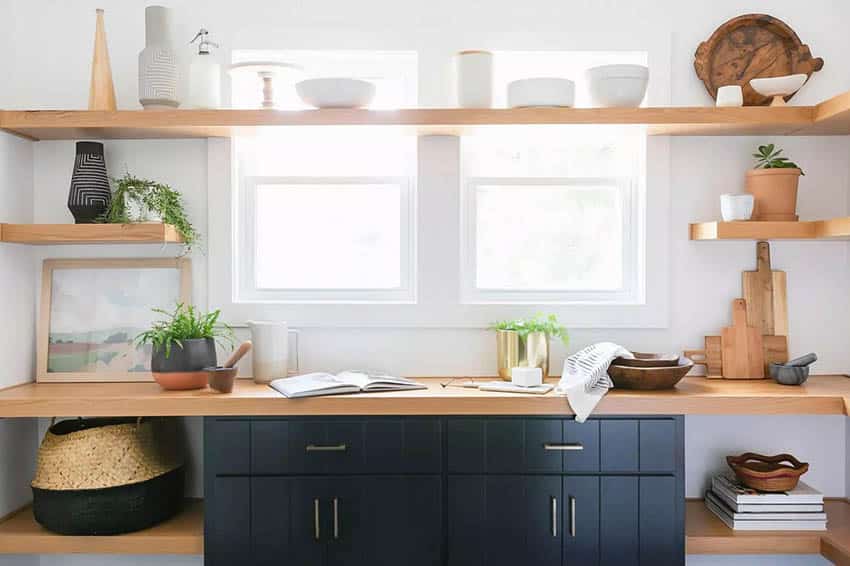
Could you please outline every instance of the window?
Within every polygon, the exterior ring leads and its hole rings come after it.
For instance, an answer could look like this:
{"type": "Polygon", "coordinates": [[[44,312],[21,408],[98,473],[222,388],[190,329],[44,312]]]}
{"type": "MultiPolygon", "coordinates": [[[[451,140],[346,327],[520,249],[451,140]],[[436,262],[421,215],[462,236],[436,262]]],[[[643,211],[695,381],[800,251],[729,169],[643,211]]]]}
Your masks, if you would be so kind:
{"type": "MultiPolygon", "coordinates": [[[[290,303],[410,303],[416,300],[416,227],[416,138],[387,128],[361,128],[305,127],[263,132],[235,140],[239,185],[234,222],[236,227],[235,280],[234,298],[235,302],[290,303]]],[[[268,59],[294,62],[305,68],[307,76],[351,76],[370,80],[377,85],[374,107],[393,108],[416,105],[416,54],[373,52],[236,52],[233,59],[268,59]]],[[[233,94],[235,106],[256,106],[257,84],[234,82],[233,94]]],[[[291,88],[276,88],[277,102],[280,108],[297,109],[305,108],[291,88]]]]}

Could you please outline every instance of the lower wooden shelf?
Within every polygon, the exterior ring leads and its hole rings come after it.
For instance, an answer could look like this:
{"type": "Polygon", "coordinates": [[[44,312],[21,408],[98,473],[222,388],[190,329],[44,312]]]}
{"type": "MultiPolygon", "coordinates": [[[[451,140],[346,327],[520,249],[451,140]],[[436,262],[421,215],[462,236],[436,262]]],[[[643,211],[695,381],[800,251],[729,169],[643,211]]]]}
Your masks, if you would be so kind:
{"type": "Polygon", "coordinates": [[[686,554],[821,554],[838,565],[850,565],[850,504],[844,500],[831,500],[824,502],[828,520],[828,530],[819,532],[791,531],[734,531],[728,527],[707,508],[702,500],[689,500],[686,504],[686,554]]]}
{"type": "Polygon", "coordinates": [[[695,223],[690,224],[690,240],[760,240],[783,239],[850,239],[850,216],[832,219],[809,221],[746,221],[724,222],[719,221],[695,223]]]}
{"type": "Polygon", "coordinates": [[[51,533],[39,525],[34,519],[31,507],[27,507],[13,514],[0,523],[0,554],[109,554],[142,555],[164,554],[169,555],[203,555],[203,500],[187,500],[185,508],[179,515],[152,528],[124,535],[104,536],[67,536],[51,533]]]}
{"type": "Polygon", "coordinates": [[[36,245],[97,244],[151,244],[182,243],[183,239],[173,225],[159,223],[107,224],[9,224],[0,224],[0,242],[36,245]]]}

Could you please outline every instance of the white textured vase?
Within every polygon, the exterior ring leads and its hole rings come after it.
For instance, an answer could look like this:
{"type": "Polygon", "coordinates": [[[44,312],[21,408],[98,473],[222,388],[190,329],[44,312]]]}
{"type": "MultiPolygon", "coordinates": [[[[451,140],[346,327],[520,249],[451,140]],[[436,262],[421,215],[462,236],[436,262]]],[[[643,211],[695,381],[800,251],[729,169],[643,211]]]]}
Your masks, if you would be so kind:
{"type": "Polygon", "coordinates": [[[171,10],[163,6],[148,6],[145,11],[146,47],[139,53],[139,99],[142,106],[146,109],[176,108],[180,105],[177,96],[178,70],[176,55],[171,44],[171,10]]]}

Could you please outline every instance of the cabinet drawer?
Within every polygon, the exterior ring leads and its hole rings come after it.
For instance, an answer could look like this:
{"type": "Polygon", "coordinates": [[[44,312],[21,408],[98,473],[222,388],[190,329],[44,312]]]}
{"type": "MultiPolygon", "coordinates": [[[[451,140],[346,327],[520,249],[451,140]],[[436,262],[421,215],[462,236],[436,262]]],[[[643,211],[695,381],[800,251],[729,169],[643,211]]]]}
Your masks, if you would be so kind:
{"type": "Polygon", "coordinates": [[[214,475],[246,475],[250,473],[250,448],[251,444],[250,421],[244,420],[206,418],[204,426],[205,444],[205,468],[214,475]]]}
{"type": "Polygon", "coordinates": [[[251,423],[252,458],[251,473],[258,475],[378,473],[439,473],[442,465],[441,421],[433,419],[361,419],[317,420],[294,419],[288,420],[256,420],[251,423]]]}
{"type": "Polygon", "coordinates": [[[679,422],[672,418],[647,419],[613,419],[600,421],[600,437],[601,451],[600,464],[602,472],[660,472],[671,473],[675,471],[678,451],[678,434],[679,422]]]}

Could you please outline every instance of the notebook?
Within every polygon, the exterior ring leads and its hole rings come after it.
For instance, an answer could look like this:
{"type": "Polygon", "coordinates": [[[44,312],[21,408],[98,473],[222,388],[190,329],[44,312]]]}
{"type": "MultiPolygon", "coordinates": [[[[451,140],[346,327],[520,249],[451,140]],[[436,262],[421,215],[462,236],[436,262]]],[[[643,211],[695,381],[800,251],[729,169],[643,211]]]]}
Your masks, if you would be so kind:
{"type": "Polygon", "coordinates": [[[335,375],[328,373],[312,373],[293,377],[276,379],[270,383],[271,387],[288,398],[293,398],[367,392],[426,389],[424,385],[405,378],[382,374],[357,371],[345,371],[335,375]]]}

